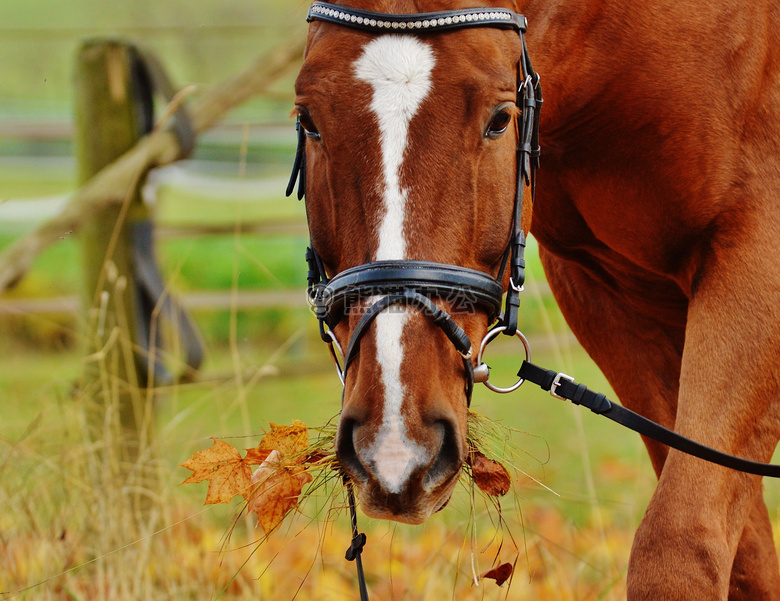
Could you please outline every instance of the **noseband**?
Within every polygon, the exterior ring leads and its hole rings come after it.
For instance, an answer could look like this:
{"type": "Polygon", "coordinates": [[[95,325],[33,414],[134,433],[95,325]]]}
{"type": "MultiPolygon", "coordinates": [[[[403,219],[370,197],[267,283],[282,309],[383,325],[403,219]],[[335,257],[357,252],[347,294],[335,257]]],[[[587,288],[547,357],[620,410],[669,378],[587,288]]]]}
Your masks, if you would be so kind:
{"type": "MultiPolygon", "coordinates": [[[[308,277],[308,293],[319,323],[322,339],[328,343],[343,383],[349,365],[357,352],[361,338],[378,314],[392,306],[401,305],[417,308],[445,333],[463,359],[466,379],[466,399],[470,402],[474,379],[471,342],[465,332],[447,312],[437,307],[431,299],[436,298],[448,301],[454,313],[479,310],[486,314],[489,322],[511,337],[516,333],[519,299],[525,276],[524,250],[526,241],[521,222],[524,185],[530,185],[533,197],[539,153],[538,126],[542,99],[539,78],[532,68],[525,40],[526,18],[505,8],[477,8],[414,14],[380,13],[315,1],[308,12],[307,22],[322,21],[377,34],[413,34],[426,36],[459,29],[482,27],[515,30],[520,37],[522,53],[518,66],[517,105],[521,110],[516,164],[517,172],[512,231],[497,277],[462,266],[411,260],[377,261],[346,269],[330,278],[313,244],[307,249],[308,277]],[[332,330],[357,302],[377,296],[381,297],[364,312],[354,329],[341,367],[333,347],[340,348],[332,330]],[[503,280],[507,268],[510,276],[510,285],[502,312],[503,280]]],[[[287,195],[292,195],[297,180],[299,201],[306,195],[306,177],[305,130],[298,121],[298,145],[287,195]]]]}

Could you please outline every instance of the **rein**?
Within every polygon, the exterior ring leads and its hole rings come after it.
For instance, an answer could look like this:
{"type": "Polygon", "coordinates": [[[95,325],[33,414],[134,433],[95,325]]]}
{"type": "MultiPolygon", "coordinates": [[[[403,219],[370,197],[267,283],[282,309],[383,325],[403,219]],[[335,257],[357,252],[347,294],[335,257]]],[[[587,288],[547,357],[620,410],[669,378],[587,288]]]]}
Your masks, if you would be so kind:
{"type": "Polygon", "coordinates": [[[586,407],[596,414],[601,415],[640,434],[680,451],[715,464],[746,473],[780,479],[780,465],[752,461],[716,450],[692,440],[662,426],[643,416],[609,400],[604,394],[594,392],[582,384],[577,384],[571,376],[543,368],[533,364],[525,360],[517,374],[522,380],[529,381],[550,392],[553,397],[586,407]]]}

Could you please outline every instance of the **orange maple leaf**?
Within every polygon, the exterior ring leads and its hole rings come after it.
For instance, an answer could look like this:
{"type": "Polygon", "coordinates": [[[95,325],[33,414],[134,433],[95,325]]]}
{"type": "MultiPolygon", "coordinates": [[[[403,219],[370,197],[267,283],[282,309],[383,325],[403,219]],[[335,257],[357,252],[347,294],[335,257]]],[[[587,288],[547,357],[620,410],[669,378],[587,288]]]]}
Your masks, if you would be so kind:
{"type": "Polygon", "coordinates": [[[195,472],[181,484],[209,481],[209,485],[205,504],[227,503],[238,495],[246,496],[250,492],[252,484],[251,478],[252,474],[251,466],[232,445],[214,438],[214,442],[211,448],[194,453],[188,460],[180,465],[195,472]]]}
{"type": "Polygon", "coordinates": [[[247,449],[246,451],[246,455],[244,459],[244,462],[249,465],[261,465],[266,459],[272,450],[262,449],[257,448],[247,449]]]}
{"type": "Polygon", "coordinates": [[[507,469],[500,463],[489,458],[473,447],[468,457],[468,462],[471,467],[471,472],[475,482],[480,489],[487,494],[493,496],[503,496],[509,491],[511,484],[511,478],[507,469]]]}
{"type": "Polygon", "coordinates": [[[279,452],[280,460],[286,463],[302,463],[305,458],[304,454],[308,448],[309,444],[308,428],[304,422],[294,419],[292,425],[288,426],[271,423],[271,428],[261,440],[256,450],[260,452],[265,451],[269,452],[275,450],[279,452]]]}
{"type": "Polygon", "coordinates": [[[268,534],[279,525],[287,513],[297,506],[304,485],[312,481],[303,464],[311,461],[311,457],[319,457],[316,453],[308,453],[308,428],[302,421],[294,420],[291,426],[271,424],[271,429],[263,437],[257,447],[248,450],[243,458],[238,450],[229,444],[214,438],[213,446],[209,449],[195,453],[190,459],[180,465],[195,472],[181,484],[209,481],[206,504],[229,503],[237,494],[242,496],[248,501],[248,511],[257,513],[259,526],[268,534]],[[251,468],[254,464],[260,466],[253,475],[251,468]]]}
{"type": "Polygon", "coordinates": [[[280,452],[274,449],[252,476],[252,482],[256,484],[248,500],[248,512],[255,512],[258,517],[258,524],[267,535],[280,525],[287,513],[296,507],[304,485],[311,482],[312,478],[301,465],[283,466],[280,452]]]}

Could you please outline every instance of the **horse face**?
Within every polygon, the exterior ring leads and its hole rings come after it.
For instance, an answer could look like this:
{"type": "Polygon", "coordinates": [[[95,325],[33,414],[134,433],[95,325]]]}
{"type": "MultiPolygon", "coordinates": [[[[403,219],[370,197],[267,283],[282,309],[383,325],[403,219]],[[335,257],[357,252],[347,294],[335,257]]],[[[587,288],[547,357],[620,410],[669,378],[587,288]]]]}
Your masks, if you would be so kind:
{"type": "MultiPolygon", "coordinates": [[[[296,110],[306,132],[307,212],[313,244],[331,276],[349,267],[382,260],[423,260],[468,267],[496,276],[510,233],[515,185],[517,63],[521,50],[517,35],[509,31],[474,29],[430,35],[373,35],[317,22],[311,26],[305,61],[296,83],[296,110]]],[[[416,309],[394,306],[380,314],[360,342],[360,348],[347,373],[336,451],[343,469],[356,485],[363,511],[371,516],[421,524],[449,501],[466,455],[467,413],[466,385],[462,358],[432,321],[416,309]]],[[[466,295],[432,299],[451,314],[477,347],[489,324],[466,295]]],[[[333,332],[344,349],[361,314],[376,298],[354,302],[333,332]]],[[[399,12],[433,11],[442,7],[392,6],[399,12]]]]}

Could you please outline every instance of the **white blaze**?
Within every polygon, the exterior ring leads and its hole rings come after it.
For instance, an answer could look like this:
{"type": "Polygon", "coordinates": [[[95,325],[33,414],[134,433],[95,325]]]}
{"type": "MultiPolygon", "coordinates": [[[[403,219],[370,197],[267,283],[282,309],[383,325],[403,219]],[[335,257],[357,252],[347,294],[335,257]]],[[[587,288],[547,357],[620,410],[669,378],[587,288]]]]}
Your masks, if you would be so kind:
{"type": "MultiPolygon", "coordinates": [[[[413,36],[385,35],[368,43],[354,66],[357,78],[371,85],[373,92],[370,108],[377,118],[382,159],[383,182],[381,187],[384,212],[379,225],[376,260],[406,259],[406,242],[404,234],[404,219],[408,192],[401,187],[400,175],[408,140],[409,124],[431,88],[431,75],[435,62],[431,48],[413,36]]],[[[424,450],[406,437],[406,429],[401,412],[405,391],[400,379],[400,371],[403,358],[401,339],[408,313],[389,310],[377,316],[374,329],[376,337],[377,356],[385,393],[382,424],[370,454],[379,478],[389,492],[398,493],[411,472],[418,464],[424,450]]]]}
{"type": "Polygon", "coordinates": [[[355,65],[355,73],[360,80],[370,84],[373,90],[373,97],[370,107],[378,119],[382,157],[383,187],[382,191],[385,213],[379,228],[379,241],[376,260],[405,259],[406,243],[403,230],[407,192],[400,186],[400,172],[408,142],[409,123],[431,88],[431,73],[435,62],[432,50],[416,38],[408,36],[386,35],[376,39],[367,45],[355,65]]]}

